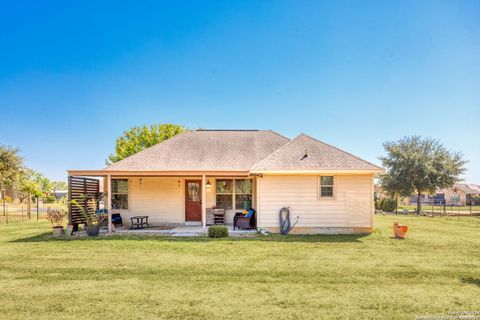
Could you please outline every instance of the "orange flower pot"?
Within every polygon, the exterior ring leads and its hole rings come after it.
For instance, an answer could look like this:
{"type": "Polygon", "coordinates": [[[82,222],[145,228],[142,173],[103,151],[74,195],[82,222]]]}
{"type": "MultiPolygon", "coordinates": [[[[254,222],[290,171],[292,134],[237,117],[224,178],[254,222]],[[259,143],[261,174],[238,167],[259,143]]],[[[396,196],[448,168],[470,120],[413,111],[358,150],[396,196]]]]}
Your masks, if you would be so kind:
{"type": "Polygon", "coordinates": [[[395,222],[393,226],[393,232],[395,237],[401,239],[405,239],[407,231],[408,231],[408,226],[400,224],[399,222],[395,222]]]}

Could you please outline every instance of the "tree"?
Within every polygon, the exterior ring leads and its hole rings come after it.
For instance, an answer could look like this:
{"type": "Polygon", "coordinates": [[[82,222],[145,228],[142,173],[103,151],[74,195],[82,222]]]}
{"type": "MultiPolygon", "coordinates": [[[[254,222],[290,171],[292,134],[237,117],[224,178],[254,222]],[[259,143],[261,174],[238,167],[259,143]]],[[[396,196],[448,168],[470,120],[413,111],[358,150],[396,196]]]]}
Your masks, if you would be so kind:
{"type": "Polygon", "coordinates": [[[390,174],[385,174],[379,177],[380,186],[386,195],[387,196],[395,200],[395,213],[398,209],[398,199],[401,197],[411,196],[411,192],[403,187],[405,186],[401,182],[401,180],[397,178],[390,174]]]}
{"type": "Polygon", "coordinates": [[[395,142],[387,142],[383,145],[387,154],[385,157],[379,157],[387,171],[386,176],[383,178],[387,186],[391,184],[392,190],[395,190],[406,195],[417,194],[417,214],[421,213],[421,205],[420,198],[421,194],[426,192],[433,193],[439,188],[448,188],[453,186],[459,179],[459,177],[465,170],[464,166],[466,162],[461,153],[449,151],[437,140],[430,138],[424,138],[417,136],[405,137],[395,142]]]}
{"type": "Polygon", "coordinates": [[[134,127],[124,132],[123,135],[116,140],[115,153],[110,155],[106,161],[107,165],[117,162],[154,145],[159,143],[187,130],[184,126],[172,124],[155,124],[148,126],[144,125],[141,127],[134,127]]]}
{"type": "Polygon", "coordinates": [[[22,203],[26,199],[32,196],[37,197],[41,197],[44,192],[42,188],[41,178],[39,178],[40,174],[31,169],[25,168],[19,176],[19,178],[16,184],[16,195],[22,203]]]}
{"type": "Polygon", "coordinates": [[[9,146],[1,145],[0,143],[0,189],[8,188],[10,190],[14,187],[14,183],[16,182],[21,171],[23,167],[23,160],[18,154],[19,150],[15,148],[9,146]]]}
{"type": "Polygon", "coordinates": [[[68,184],[64,181],[52,181],[51,183],[51,187],[53,191],[63,190],[67,190],[68,188],[68,184]]]}

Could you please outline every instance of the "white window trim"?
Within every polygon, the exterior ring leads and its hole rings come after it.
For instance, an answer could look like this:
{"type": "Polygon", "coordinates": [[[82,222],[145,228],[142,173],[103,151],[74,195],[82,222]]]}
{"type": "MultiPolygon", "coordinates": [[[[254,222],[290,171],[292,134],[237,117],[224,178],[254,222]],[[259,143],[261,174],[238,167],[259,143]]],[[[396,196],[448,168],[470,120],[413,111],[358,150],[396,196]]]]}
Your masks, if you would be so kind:
{"type": "MultiPolygon", "coordinates": [[[[125,209],[113,209],[113,205],[112,208],[112,212],[113,210],[118,211],[125,212],[129,211],[131,205],[130,198],[130,193],[131,185],[130,180],[129,178],[121,177],[111,178],[111,183],[113,183],[113,180],[127,180],[127,184],[128,188],[126,195],[127,193],[127,208],[125,209]]],[[[112,191],[110,197],[110,201],[114,200],[113,199],[113,195],[116,194],[126,194],[124,193],[114,192],[112,191]]],[[[114,190],[113,189],[112,186],[110,186],[110,190],[114,190]]]]}
{"type": "Polygon", "coordinates": [[[250,180],[251,182],[251,193],[238,193],[238,195],[250,195],[252,199],[251,201],[251,205],[253,205],[253,179],[249,178],[245,178],[241,179],[233,179],[234,181],[233,196],[234,194],[233,205],[233,210],[239,210],[243,211],[245,209],[237,209],[236,206],[236,194],[237,196],[236,189],[236,180],[250,180]]]}
{"type": "Polygon", "coordinates": [[[252,206],[253,204],[253,197],[254,193],[253,186],[253,179],[251,178],[214,178],[215,180],[215,205],[217,205],[216,196],[219,195],[232,195],[232,209],[227,209],[225,210],[239,211],[243,211],[243,209],[236,209],[236,195],[235,186],[236,180],[251,180],[252,184],[252,192],[250,193],[237,193],[240,195],[251,195],[252,199],[252,206]],[[217,193],[216,188],[216,182],[219,180],[232,180],[232,193],[217,193]]]}
{"type": "Polygon", "coordinates": [[[336,183],[336,176],[332,175],[322,175],[317,177],[317,196],[318,200],[335,200],[336,198],[336,192],[337,188],[336,183]],[[322,196],[321,193],[321,186],[322,188],[321,181],[321,177],[333,177],[333,186],[332,184],[333,190],[333,195],[331,196],[322,196]]]}

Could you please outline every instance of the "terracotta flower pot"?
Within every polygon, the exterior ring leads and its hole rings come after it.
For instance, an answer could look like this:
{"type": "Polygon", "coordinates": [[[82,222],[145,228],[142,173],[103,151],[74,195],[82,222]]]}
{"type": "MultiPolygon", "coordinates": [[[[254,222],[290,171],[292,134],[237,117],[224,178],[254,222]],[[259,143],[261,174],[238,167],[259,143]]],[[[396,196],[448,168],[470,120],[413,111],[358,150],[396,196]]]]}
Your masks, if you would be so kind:
{"type": "Polygon", "coordinates": [[[63,230],[64,230],[63,226],[55,226],[51,229],[53,229],[53,235],[56,237],[61,237],[63,234],[63,230]]]}
{"type": "Polygon", "coordinates": [[[395,222],[393,226],[393,232],[395,237],[401,239],[405,239],[407,231],[408,231],[408,226],[400,224],[399,222],[395,222]]]}

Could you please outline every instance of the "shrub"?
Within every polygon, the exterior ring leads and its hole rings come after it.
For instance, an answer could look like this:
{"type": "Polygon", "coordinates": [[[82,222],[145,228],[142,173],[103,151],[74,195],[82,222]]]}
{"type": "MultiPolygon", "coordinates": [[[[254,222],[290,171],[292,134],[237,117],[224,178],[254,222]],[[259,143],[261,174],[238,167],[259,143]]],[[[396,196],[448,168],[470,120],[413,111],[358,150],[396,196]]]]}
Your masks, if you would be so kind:
{"type": "Polygon", "coordinates": [[[228,237],[229,235],[228,228],[225,226],[210,226],[208,229],[208,236],[212,238],[219,238],[228,237]]]}
{"type": "Polygon", "coordinates": [[[388,198],[383,198],[380,202],[380,209],[384,211],[385,212],[394,212],[396,208],[396,203],[394,199],[388,198]]]}
{"type": "Polygon", "coordinates": [[[48,208],[47,211],[47,218],[50,222],[52,225],[52,227],[62,226],[64,217],[66,216],[65,210],[61,209],[54,209],[48,208]]]}

